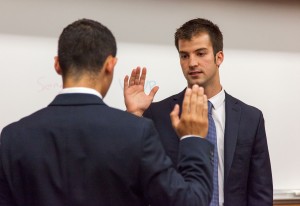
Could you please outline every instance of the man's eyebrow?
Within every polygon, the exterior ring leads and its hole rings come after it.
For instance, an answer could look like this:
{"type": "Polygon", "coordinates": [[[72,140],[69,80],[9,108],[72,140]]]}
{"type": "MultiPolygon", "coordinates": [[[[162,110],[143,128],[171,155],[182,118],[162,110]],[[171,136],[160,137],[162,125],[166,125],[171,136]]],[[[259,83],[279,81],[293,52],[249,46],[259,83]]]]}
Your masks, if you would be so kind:
{"type": "Polygon", "coordinates": [[[209,50],[206,48],[200,48],[194,51],[197,52],[201,52],[209,50]]]}
{"type": "MultiPolygon", "coordinates": [[[[200,48],[198,49],[197,49],[194,51],[192,52],[203,52],[209,50],[206,48],[200,48]]],[[[179,51],[179,53],[184,54],[189,53],[186,51],[179,51]]]]}

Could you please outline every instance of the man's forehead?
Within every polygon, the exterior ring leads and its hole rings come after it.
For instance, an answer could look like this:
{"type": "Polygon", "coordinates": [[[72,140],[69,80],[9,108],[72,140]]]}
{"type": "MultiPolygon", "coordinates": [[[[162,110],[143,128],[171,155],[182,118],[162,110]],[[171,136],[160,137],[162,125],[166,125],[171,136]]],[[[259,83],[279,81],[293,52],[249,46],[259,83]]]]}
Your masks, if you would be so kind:
{"type": "Polygon", "coordinates": [[[182,51],[183,52],[186,50],[192,50],[194,51],[199,50],[203,50],[212,48],[212,45],[208,34],[204,33],[193,36],[191,39],[180,39],[178,43],[178,47],[180,52],[182,51]]]}

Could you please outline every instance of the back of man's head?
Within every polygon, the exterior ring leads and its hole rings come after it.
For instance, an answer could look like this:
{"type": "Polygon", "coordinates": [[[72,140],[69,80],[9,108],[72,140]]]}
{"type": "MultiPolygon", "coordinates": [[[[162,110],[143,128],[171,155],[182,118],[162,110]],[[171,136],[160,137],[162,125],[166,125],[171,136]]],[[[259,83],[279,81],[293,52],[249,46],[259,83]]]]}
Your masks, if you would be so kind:
{"type": "Polygon", "coordinates": [[[115,39],[111,31],[106,27],[100,23],[96,21],[87,19],[81,19],[72,23],[66,27],[64,29],[60,36],[58,44],[58,59],[61,69],[63,77],[71,75],[75,75],[77,76],[86,73],[95,74],[100,71],[107,57],[111,55],[115,58],[117,49],[115,39]]]}

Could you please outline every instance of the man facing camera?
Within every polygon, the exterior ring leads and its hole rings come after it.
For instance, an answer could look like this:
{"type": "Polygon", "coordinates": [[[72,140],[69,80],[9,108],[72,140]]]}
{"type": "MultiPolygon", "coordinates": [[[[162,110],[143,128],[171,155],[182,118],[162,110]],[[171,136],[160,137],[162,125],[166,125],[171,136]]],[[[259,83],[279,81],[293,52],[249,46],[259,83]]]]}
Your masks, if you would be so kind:
{"type": "MultiPolygon", "coordinates": [[[[179,55],[179,59],[183,74],[187,82],[187,89],[196,84],[203,88],[211,106],[211,114],[215,127],[215,135],[211,142],[215,145],[214,158],[214,189],[210,206],[271,206],[273,203],[273,188],[271,167],[266,135],[263,115],[260,110],[243,102],[228,94],[221,85],[219,71],[224,58],[223,47],[223,36],[218,26],[206,19],[197,18],[186,22],[175,32],[175,45],[179,55]]],[[[145,93],[143,87],[146,75],[146,70],[138,68],[133,70],[130,79],[125,78],[125,85],[129,83],[124,92],[127,111],[137,115],[147,117],[153,120],[156,128],[160,135],[164,147],[167,153],[171,158],[175,166],[178,162],[178,146],[180,142],[169,118],[169,112],[171,112],[175,104],[182,105],[185,91],[186,89],[159,102],[151,103],[159,87],[154,87],[148,96],[145,93]]]]}

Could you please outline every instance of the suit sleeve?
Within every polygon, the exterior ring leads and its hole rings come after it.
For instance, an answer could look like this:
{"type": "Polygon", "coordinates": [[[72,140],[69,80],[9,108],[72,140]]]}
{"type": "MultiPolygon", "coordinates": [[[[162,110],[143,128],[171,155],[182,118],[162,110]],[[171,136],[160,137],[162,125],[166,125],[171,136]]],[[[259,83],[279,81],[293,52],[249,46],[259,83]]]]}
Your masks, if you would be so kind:
{"type": "Polygon", "coordinates": [[[261,114],[254,145],[251,159],[249,175],[248,186],[248,206],[256,206],[258,205],[263,206],[273,206],[273,189],[272,176],[270,160],[267,143],[264,121],[263,115],[261,114]]]}
{"type": "Polygon", "coordinates": [[[0,139],[0,205],[7,206],[13,206],[15,205],[12,197],[11,191],[9,187],[8,182],[6,178],[5,171],[4,173],[3,160],[2,148],[3,130],[0,139]]]}
{"type": "Polygon", "coordinates": [[[145,192],[145,196],[152,206],[161,205],[184,206],[182,205],[197,206],[208,205],[210,201],[212,193],[212,175],[211,154],[213,147],[207,140],[194,137],[187,138],[180,141],[178,171],[172,167],[172,163],[169,157],[167,157],[159,139],[158,134],[152,123],[146,127],[144,134],[144,141],[143,149],[141,153],[141,161],[140,166],[142,185],[145,192]]]}

